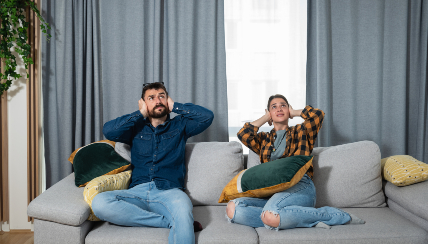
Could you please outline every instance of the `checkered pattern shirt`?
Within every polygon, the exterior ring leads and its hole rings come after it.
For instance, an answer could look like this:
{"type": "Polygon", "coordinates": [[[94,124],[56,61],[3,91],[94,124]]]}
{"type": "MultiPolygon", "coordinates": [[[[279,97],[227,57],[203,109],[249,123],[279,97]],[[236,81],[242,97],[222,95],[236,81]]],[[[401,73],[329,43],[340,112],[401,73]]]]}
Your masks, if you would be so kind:
{"type": "MultiPolygon", "coordinates": [[[[310,156],[313,149],[316,138],[319,131],[322,126],[324,115],[325,114],[322,110],[314,108],[308,104],[302,111],[301,116],[305,121],[301,124],[287,128],[286,135],[286,147],[281,158],[298,155],[303,155],[310,156]]],[[[276,138],[276,133],[273,128],[269,133],[263,132],[257,133],[259,128],[247,122],[242,129],[238,132],[237,136],[243,144],[260,156],[260,160],[262,163],[269,162],[271,153],[273,148],[273,144],[276,138]]],[[[307,173],[312,179],[313,176],[313,168],[311,167],[307,173]]]]}

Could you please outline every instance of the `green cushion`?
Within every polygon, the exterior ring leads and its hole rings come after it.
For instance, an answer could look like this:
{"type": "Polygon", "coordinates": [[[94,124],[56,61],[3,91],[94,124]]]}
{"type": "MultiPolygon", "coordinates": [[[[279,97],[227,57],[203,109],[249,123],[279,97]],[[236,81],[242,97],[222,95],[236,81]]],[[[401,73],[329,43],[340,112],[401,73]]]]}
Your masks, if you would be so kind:
{"type": "Polygon", "coordinates": [[[219,200],[220,203],[224,203],[236,198],[245,197],[253,197],[262,198],[271,196],[277,192],[283,191],[297,184],[312,165],[312,156],[308,156],[298,155],[279,159],[258,165],[246,170],[244,170],[239,173],[225,186],[219,200]]]}
{"type": "Polygon", "coordinates": [[[75,174],[75,186],[85,186],[88,182],[97,177],[104,175],[116,174],[125,170],[129,167],[130,163],[119,155],[114,149],[112,145],[108,143],[93,143],[79,149],[76,153],[73,160],[73,166],[75,174]]]}
{"type": "Polygon", "coordinates": [[[243,192],[272,186],[280,184],[285,182],[289,182],[295,175],[313,156],[302,156],[297,156],[283,158],[259,165],[246,170],[241,179],[241,186],[243,192]]]}

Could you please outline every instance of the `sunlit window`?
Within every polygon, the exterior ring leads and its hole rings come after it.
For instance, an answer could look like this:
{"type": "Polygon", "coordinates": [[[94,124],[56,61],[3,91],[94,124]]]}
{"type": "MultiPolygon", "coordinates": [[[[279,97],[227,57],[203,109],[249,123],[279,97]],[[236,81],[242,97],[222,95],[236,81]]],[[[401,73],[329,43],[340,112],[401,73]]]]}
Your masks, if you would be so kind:
{"type": "MultiPolygon", "coordinates": [[[[276,94],[283,94],[295,109],[304,109],[306,97],[306,53],[307,13],[306,0],[228,0],[224,2],[227,65],[229,141],[239,141],[236,135],[245,122],[251,122],[261,117],[264,113],[269,96],[276,94]]],[[[302,118],[295,118],[289,121],[290,126],[303,122],[302,118]]],[[[273,128],[266,124],[258,131],[269,131],[273,128]]],[[[248,149],[244,146],[244,153],[248,153],[248,149]]]]}

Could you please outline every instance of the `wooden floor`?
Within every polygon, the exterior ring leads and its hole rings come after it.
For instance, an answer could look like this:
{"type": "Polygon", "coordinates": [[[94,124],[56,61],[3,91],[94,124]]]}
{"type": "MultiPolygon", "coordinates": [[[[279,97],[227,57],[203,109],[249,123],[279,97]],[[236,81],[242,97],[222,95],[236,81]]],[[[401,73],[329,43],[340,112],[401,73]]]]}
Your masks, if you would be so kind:
{"type": "Polygon", "coordinates": [[[34,233],[32,232],[0,232],[0,244],[33,244],[34,242],[34,233]]]}

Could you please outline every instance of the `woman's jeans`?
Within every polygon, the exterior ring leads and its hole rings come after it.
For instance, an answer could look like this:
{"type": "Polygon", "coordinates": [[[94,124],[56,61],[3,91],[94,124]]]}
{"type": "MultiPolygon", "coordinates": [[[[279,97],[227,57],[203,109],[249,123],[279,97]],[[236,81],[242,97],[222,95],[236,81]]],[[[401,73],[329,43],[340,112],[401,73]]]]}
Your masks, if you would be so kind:
{"type": "Polygon", "coordinates": [[[255,227],[265,227],[269,229],[289,229],[299,227],[312,227],[316,225],[321,221],[328,225],[340,225],[346,223],[352,219],[349,214],[337,208],[329,207],[314,208],[316,200],[316,194],[315,187],[310,177],[305,174],[299,183],[284,191],[275,194],[269,198],[255,198],[245,197],[232,200],[235,204],[235,212],[232,220],[226,216],[230,222],[255,227]],[[262,222],[261,217],[266,211],[280,216],[280,224],[276,228],[266,225],[262,222]]]}
{"type": "Polygon", "coordinates": [[[193,223],[193,214],[192,212],[193,206],[187,194],[181,190],[176,188],[167,190],[161,190],[157,189],[154,181],[146,183],[140,184],[130,189],[104,192],[97,195],[92,202],[92,209],[94,213],[99,219],[110,222],[114,224],[126,226],[142,226],[149,227],[170,228],[169,239],[169,243],[195,243],[193,223]]]}

